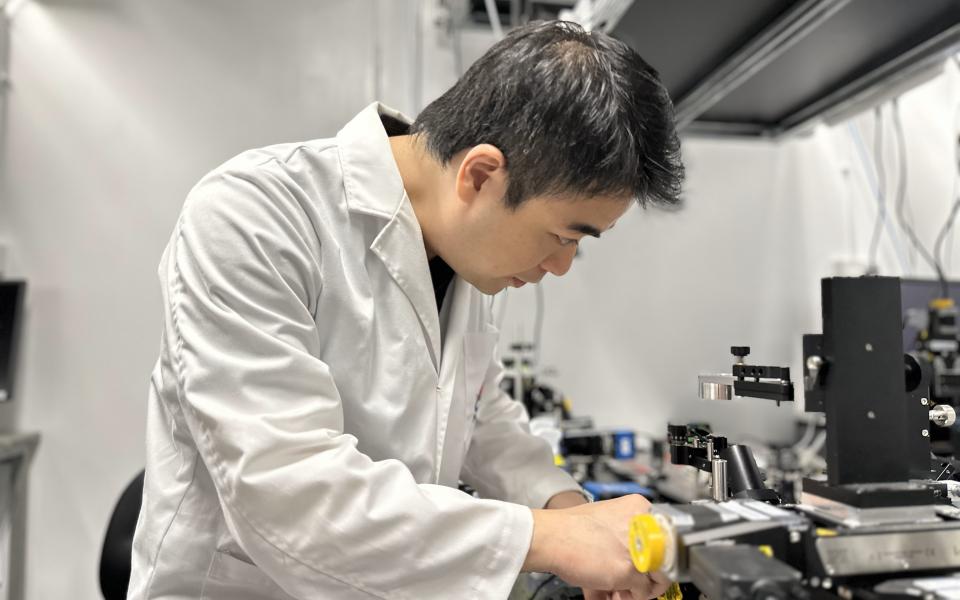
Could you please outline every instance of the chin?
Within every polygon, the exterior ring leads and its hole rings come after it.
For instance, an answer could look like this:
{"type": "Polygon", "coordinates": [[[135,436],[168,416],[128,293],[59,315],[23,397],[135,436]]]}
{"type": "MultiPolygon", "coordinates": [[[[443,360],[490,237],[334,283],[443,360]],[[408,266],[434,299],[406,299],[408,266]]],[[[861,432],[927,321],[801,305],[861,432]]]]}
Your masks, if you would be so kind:
{"type": "Polygon", "coordinates": [[[490,280],[482,282],[467,281],[481,293],[488,295],[496,295],[508,286],[508,285],[497,280],[490,280]]]}

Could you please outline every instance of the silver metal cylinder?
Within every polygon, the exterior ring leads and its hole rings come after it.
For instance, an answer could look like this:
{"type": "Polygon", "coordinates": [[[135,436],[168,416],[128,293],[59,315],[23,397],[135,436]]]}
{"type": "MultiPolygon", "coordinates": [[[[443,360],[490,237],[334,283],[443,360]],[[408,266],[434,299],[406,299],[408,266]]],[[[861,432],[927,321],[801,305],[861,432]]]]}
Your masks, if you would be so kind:
{"type": "Polygon", "coordinates": [[[712,478],[711,493],[713,501],[722,502],[729,500],[729,493],[727,481],[727,461],[724,459],[714,459],[711,464],[712,468],[712,478]]]}
{"type": "Polygon", "coordinates": [[[956,411],[951,405],[941,404],[933,407],[929,412],[929,420],[938,427],[951,427],[956,421],[956,411]]]}
{"type": "Polygon", "coordinates": [[[730,375],[698,375],[699,388],[698,392],[701,399],[712,400],[730,400],[734,397],[733,388],[733,384],[734,378],[730,375]]]}

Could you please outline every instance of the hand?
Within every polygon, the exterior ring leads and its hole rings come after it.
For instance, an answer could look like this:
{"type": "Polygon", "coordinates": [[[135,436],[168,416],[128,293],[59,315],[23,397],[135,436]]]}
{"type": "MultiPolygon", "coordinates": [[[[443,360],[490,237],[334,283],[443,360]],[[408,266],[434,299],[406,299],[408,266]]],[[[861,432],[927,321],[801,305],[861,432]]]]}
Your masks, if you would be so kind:
{"type": "MultiPolygon", "coordinates": [[[[584,600],[632,600],[636,598],[644,600],[662,595],[670,584],[660,573],[650,575],[650,590],[633,590],[632,594],[630,590],[623,590],[615,592],[596,590],[583,589],[584,600]]],[[[545,509],[562,509],[589,503],[582,493],[574,491],[563,491],[550,498],[546,505],[545,509]]]]}
{"type": "Polygon", "coordinates": [[[661,595],[670,583],[662,575],[639,573],[634,567],[629,554],[629,525],[634,516],[648,511],[650,504],[640,495],[631,495],[616,499],[554,510],[533,510],[534,526],[533,538],[524,566],[525,571],[553,572],[569,584],[583,587],[591,594],[590,599],[645,599],[661,595]],[[591,590],[609,590],[606,592],[596,592],[591,590]]]}
{"type": "Polygon", "coordinates": [[[659,597],[665,594],[671,583],[662,573],[657,572],[647,574],[649,578],[649,588],[639,589],[611,591],[613,592],[583,589],[584,600],[646,600],[659,597]]]}

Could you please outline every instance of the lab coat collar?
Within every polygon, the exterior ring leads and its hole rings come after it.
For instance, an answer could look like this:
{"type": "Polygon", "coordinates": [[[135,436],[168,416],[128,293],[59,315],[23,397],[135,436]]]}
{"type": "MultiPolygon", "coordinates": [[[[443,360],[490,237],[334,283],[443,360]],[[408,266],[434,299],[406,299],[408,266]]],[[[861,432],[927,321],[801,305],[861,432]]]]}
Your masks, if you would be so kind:
{"type": "Polygon", "coordinates": [[[405,115],[374,101],[343,127],[337,134],[338,144],[340,149],[347,203],[350,210],[371,214],[388,219],[392,218],[403,203],[405,192],[400,174],[395,162],[381,116],[391,118],[406,124],[412,122],[405,115]]]}
{"type": "Polygon", "coordinates": [[[371,244],[370,249],[380,259],[391,276],[404,292],[418,316],[434,366],[439,374],[440,368],[441,330],[422,232],[406,193],[388,141],[381,115],[407,123],[411,122],[403,114],[377,103],[373,103],[361,112],[338,133],[338,144],[340,149],[345,191],[349,210],[376,216],[387,220],[371,244]]]}

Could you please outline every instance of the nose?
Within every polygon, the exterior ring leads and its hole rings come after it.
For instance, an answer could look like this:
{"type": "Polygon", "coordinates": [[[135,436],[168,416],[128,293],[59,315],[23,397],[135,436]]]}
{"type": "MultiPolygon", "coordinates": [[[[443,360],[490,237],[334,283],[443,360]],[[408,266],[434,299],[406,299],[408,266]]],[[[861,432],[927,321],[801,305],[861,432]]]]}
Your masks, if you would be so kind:
{"type": "Polygon", "coordinates": [[[561,248],[547,257],[544,261],[539,264],[540,268],[558,277],[562,276],[568,272],[571,266],[577,250],[577,244],[571,244],[561,248]]]}

